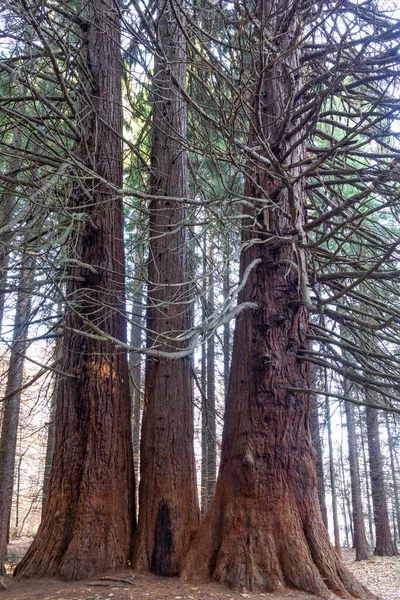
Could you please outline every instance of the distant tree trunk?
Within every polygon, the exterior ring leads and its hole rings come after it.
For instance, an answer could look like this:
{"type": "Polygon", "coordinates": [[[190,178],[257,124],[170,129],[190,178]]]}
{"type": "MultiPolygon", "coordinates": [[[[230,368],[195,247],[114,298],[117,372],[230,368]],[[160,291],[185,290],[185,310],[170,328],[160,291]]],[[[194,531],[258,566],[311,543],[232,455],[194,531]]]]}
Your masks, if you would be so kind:
{"type": "Polygon", "coordinates": [[[330,409],[330,405],[329,398],[326,396],[325,405],[327,426],[329,455],[329,466],[331,490],[334,534],[335,548],[338,554],[340,555],[340,539],[339,526],[338,513],[337,490],[336,473],[334,463],[333,446],[332,433],[330,409]]]}
{"type": "MultiPolygon", "coordinates": [[[[345,402],[346,419],[348,443],[350,472],[351,485],[352,507],[354,538],[354,545],[356,552],[356,561],[368,559],[368,546],[365,531],[362,500],[360,476],[357,446],[357,441],[355,420],[354,413],[354,406],[349,402],[345,402]]],[[[349,390],[345,389],[345,395],[348,395],[349,390]]]]}
{"type": "MultiPolygon", "coordinates": [[[[15,459],[16,459],[18,454],[18,463],[16,471],[17,475],[16,485],[14,487],[13,493],[15,496],[15,528],[18,529],[19,525],[20,500],[21,478],[21,470],[23,455],[20,448],[16,450],[16,454],[15,459]]],[[[9,530],[8,539],[8,544],[10,540],[10,532],[9,530]]]]}
{"type": "MultiPolygon", "coordinates": [[[[201,509],[202,515],[208,507],[207,497],[208,467],[208,446],[207,444],[208,436],[207,432],[208,428],[208,421],[207,398],[206,392],[207,388],[207,352],[206,341],[204,338],[201,348],[201,448],[202,452],[201,457],[201,491],[200,495],[201,509]]],[[[202,289],[202,321],[205,322],[207,317],[207,280],[206,276],[207,268],[207,238],[205,235],[204,240],[202,268],[203,266],[202,280],[203,284],[202,289]]]]}
{"type": "Polygon", "coordinates": [[[396,472],[395,455],[395,448],[393,435],[392,430],[390,426],[389,415],[385,414],[389,450],[391,469],[392,479],[393,485],[394,509],[395,519],[397,523],[397,527],[398,539],[400,542],[400,509],[399,486],[399,482],[398,478],[400,475],[397,469],[396,472]]]}
{"type": "Polygon", "coordinates": [[[323,458],[318,411],[318,401],[316,396],[312,394],[310,402],[311,405],[310,410],[310,421],[311,435],[314,449],[316,453],[316,467],[318,487],[318,495],[323,521],[326,528],[328,531],[328,519],[325,495],[325,480],[323,464],[323,458]]]}
{"type": "MultiPolygon", "coordinates": [[[[5,288],[7,277],[7,271],[9,254],[9,250],[7,246],[7,242],[8,236],[3,233],[1,237],[0,248],[0,335],[1,333],[4,313],[5,299],[6,293],[5,288]]],[[[13,203],[12,196],[8,195],[2,200],[2,204],[0,208],[0,230],[6,228],[11,218],[12,208],[13,203]]]]}
{"type": "Polygon", "coordinates": [[[374,517],[376,537],[374,554],[381,556],[396,556],[398,553],[393,541],[390,528],[384,482],[382,458],[380,447],[379,424],[377,410],[370,407],[366,407],[366,416],[369,456],[371,487],[374,517]]]}
{"type": "Polygon", "coordinates": [[[44,472],[43,481],[42,504],[42,518],[47,501],[49,481],[54,451],[55,441],[55,424],[57,400],[59,379],[59,374],[54,374],[54,383],[51,396],[48,427],[46,449],[44,472]]]}
{"type": "MultiPolygon", "coordinates": [[[[42,503],[42,519],[47,501],[49,481],[55,445],[55,425],[57,400],[59,389],[59,381],[60,375],[57,373],[53,373],[53,387],[50,401],[49,418],[48,425],[44,471],[43,480],[42,503]]],[[[58,361],[62,358],[62,338],[58,337],[56,341],[54,356],[55,360],[58,361]]],[[[57,311],[58,315],[63,314],[64,308],[63,304],[60,299],[57,305],[57,311]]],[[[61,327],[57,327],[57,332],[61,337],[61,327]]]]}
{"type": "MultiPolygon", "coordinates": [[[[15,184],[10,184],[9,188],[0,200],[0,290],[0,333],[1,335],[4,312],[6,294],[5,289],[7,278],[7,273],[10,251],[9,244],[13,235],[7,229],[11,220],[15,203],[15,184]]],[[[17,154],[11,159],[8,174],[11,178],[16,176],[20,167],[20,159],[17,153],[21,144],[21,131],[18,126],[14,128],[13,139],[13,147],[17,154]]],[[[24,112],[24,104],[19,104],[19,112],[24,112]]],[[[20,92],[24,94],[24,89],[22,86],[20,92]]]]}
{"type": "MultiPolygon", "coordinates": [[[[160,49],[155,60],[152,95],[153,109],[150,191],[152,196],[149,208],[150,221],[149,225],[148,308],[147,319],[148,335],[147,346],[165,352],[181,350],[186,345],[174,338],[189,330],[192,324],[191,295],[188,283],[189,275],[187,258],[186,209],[181,199],[187,197],[186,104],[181,91],[186,84],[186,49],[185,34],[180,27],[185,23],[183,3],[158,0],[156,27],[160,49]]],[[[146,357],[145,392],[141,445],[138,531],[134,540],[133,567],[139,570],[147,570],[160,575],[177,575],[180,571],[181,563],[198,524],[199,514],[196,485],[193,437],[193,396],[191,356],[172,361],[166,358],[146,357]]]]}
{"type": "Polygon", "coordinates": [[[300,177],[294,185],[280,186],[281,179],[266,165],[262,148],[268,148],[273,161],[280,164],[284,160],[292,165],[290,173],[294,181],[299,174],[298,166],[305,158],[305,148],[302,127],[293,116],[291,99],[295,98],[301,81],[301,52],[299,42],[302,32],[302,3],[268,1],[256,3],[254,18],[254,63],[249,74],[253,79],[254,89],[248,147],[257,149],[247,165],[244,196],[254,200],[244,208],[240,277],[251,271],[239,294],[239,303],[249,303],[236,320],[230,378],[225,413],[220,467],[214,497],[188,553],[183,574],[184,578],[211,578],[241,590],[277,590],[285,584],[328,598],[331,590],[340,595],[362,595],[362,588],[345,568],[331,545],[319,508],[314,452],[312,448],[309,420],[309,397],[298,390],[309,386],[309,368],[301,356],[307,349],[308,316],[300,290],[300,280],[305,274],[305,255],[299,246],[296,268],[290,269],[294,256],[292,244],[283,242],[292,230],[298,231],[301,240],[305,217],[305,191],[300,177]]]}
{"type": "Polygon", "coordinates": [[[30,287],[32,283],[34,264],[32,258],[28,255],[23,255],[19,280],[19,290],[17,295],[16,310],[13,332],[14,331],[7,377],[0,442],[0,573],[5,574],[4,564],[9,536],[9,529],[13,487],[19,416],[20,409],[21,393],[20,389],[23,381],[24,356],[27,348],[27,342],[29,318],[31,310],[31,292],[30,287]]]}
{"type": "Polygon", "coordinates": [[[58,576],[68,579],[85,578],[96,572],[124,567],[130,556],[132,528],[134,524],[132,443],[131,438],[131,406],[127,354],[115,342],[107,340],[107,335],[126,344],[125,293],[125,276],[122,202],[114,190],[122,188],[122,109],[119,7],[115,0],[89,0],[80,14],[81,68],[75,91],[83,101],[78,114],[81,137],[75,153],[86,168],[76,172],[76,188],[71,203],[73,210],[81,214],[80,227],[72,241],[66,293],[67,307],[64,323],[65,329],[60,369],[65,375],[59,381],[56,415],[56,438],[47,502],[42,521],[33,543],[15,572],[22,577],[58,576]],[[103,331],[104,335],[95,335],[93,329],[103,331]]]}
{"type": "MultiPolygon", "coordinates": [[[[207,438],[207,508],[210,504],[214,493],[216,481],[216,410],[215,387],[215,334],[211,333],[207,340],[207,438]]],[[[208,288],[208,299],[207,297],[208,315],[210,316],[214,309],[214,290],[213,271],[214,251],[212,238],[210,239],[208,249],[208,263],[209,267],[208,288]]]]}
{"type": "MultiPolygon", "coordinates": [[[[140,438],[142,403],[142,355],[138,352],[131,352],[129,358],[129,364],[130,384],[133,413],[133,425],[132,430],[133,450],[135,481],[139,481],[140,438]]],[[[143,316],[143,270],[144,266],[143,254],[141,248],[137,248],[135,260],[134,287],[132,299],[131,333],[130,337],[131,347],[140,348],[142,344],[143,316]]],[[[138,489],[136,489],[136,499],[135,503],[138,508],[138,489]]]]}
{"type": "Polygon", "coordinates": [[[370,542],[370,547],[374,546],[374,528],[372,512],[372,502],[371,498],[370,485],[369,470],[367,458],[365,438],[366,437],[364,424],[361,411],[359,411],[360,438],[362,455],[363,465],[363,470],[365,475],[364,479],[366,496],[367,501],[368,519],[368,526],[370,542]]]}
{"type": "MultiPolygon", "coordinates": [[[[229,323],[225,323],[223,327],[223,350],[224,382],[224,398],[226,399],[228,391],[229,379],[230,362],[231,348],[231,340],[230,327],[229,323]]],[[[224,272],[223,277],[223,298],[225,305],[227,302],[229,297],[230,285],[230,271],[229,273],[230,266],[228,259],[224,272]]]]}
{"type": "Polygon", "coordinates": [[[352,547],[353,543],[353,536],[352,515],[351,508],[346,479],[345,467],[343,457],[343,438],[341,438],[338,450],[339,452],[339,463],[340,481],[342,501],[342,511],[344,524],[345,536],[345,547],[352,547]]]}

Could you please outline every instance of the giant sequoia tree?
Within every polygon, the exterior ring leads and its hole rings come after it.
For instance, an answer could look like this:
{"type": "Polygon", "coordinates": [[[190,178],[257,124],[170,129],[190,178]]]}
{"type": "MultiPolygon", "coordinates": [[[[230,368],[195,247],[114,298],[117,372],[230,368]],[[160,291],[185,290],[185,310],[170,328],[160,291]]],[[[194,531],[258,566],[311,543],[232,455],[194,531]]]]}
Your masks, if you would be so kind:
{"type": "MultiPolygon", "coordinates": [[[[121,199],[114,191],[122,186],[122,153],[121,142],[122,126],[120,41],[117,5],[111,0],[88,0],[76,20],[80,26],[76,35],[79,51],[76,55],[78,65],[77,103],[75,108],[77,140],[72,155],[75,168],[70,177],[74,183],[69,202],[70,211],[81,225],[72,233],[68,248],[65,297],[68,307],[64,322],[63,350],[60,366],[65,375],[58,383],[55,447],[47,501],[41,525],[32,545],[15,573],[21,577],[53,575],[69,578],[83,578],[93,572],[124,567],[130,555],[132,526],[134,521],[133,502],[133,470],[130,425],[130,397],[126,353],[106,337],[111,336],[123,342],[126,338],[124,287],[123,217],[121,199]]],[[[34,9],[28,14],[39,38],[43,39],[48,23],[39,21],[34,9]]],[[[65,83],[59,70],[60,84],[68,100],[65,83]]]]}
{"type": "Polygon", "coordinates": [[[190,329],[192,320],[191,299],[188,278],[186,212],[184,200],[187,195],[186,106],[183,95],[186,85],[186,39],[182,28],[185,19],[181,3],[159,0],[157,19],[157,55],[153,80],[152,103],[153,108],[150,189],[152,197],[149,207],[149,221],[148,312],[147,317],[148,345],[154,352],[147,359],[141,449],[138,528],[134,542],[133,567],[164,575],[179,574],[182,561],[198,524],[199,511],[196,490],[193,438],[193,406],[190,356],[185,355],[185,343],[178,338],[190,329]],[[171,362],[167,354],[183,351],[183,357],[171,362]]]}
{"type": "Polygon", "coordinates": [[[318,105],[316,100],[304,93],[306,71],[303,67],[302,39],[306,34],[304,24],[313,12],[309,3],[281,2],[273,0],[259,0],[252,18],[252,48],[249,68],[253,86],[248,96],[251,100],[251,123],[248,139],[244,197],[251,200],[244,211],[240,274],[245,283],[239,295],[239,301],[253,306],[238,317],[234,337],[232,363],[227,397],[220,469],[214,499],[200,526],[187,558],[184,577],[210,577],[240,589],[259,590],[275,590],[286,584],[326,597],[332,592],[342,596],[360,597],[367,593],[344,567],[331,545],[320,514],[314,453],[312,449],[309,420],[309,368],[302,358],[308,347],[308,309],[312,308],[308,293],[306,257],[303,248],[306,243],[306,199],[304,174],[307,161],[305,141],[310,120],[307,103],[318,105]]]}

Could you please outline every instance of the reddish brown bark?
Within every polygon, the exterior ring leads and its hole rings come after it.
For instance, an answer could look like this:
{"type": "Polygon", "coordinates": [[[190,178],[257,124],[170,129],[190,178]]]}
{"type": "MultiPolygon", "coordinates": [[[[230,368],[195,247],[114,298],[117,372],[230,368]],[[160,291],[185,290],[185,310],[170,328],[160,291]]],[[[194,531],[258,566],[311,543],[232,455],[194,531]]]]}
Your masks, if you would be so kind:
{"type": "MultiPolygon", "coordinates": [[[[187,158],[184,145],[186,136],[186,107],[181,90],[185,87],[186,71],[186,57],[185,38],[175,15],[184,22],[184,15],[178,2],[173,5],[167,0],[159,0],[157,29],[160,51],[157,55],[153,84],[153,132],[151,162],[151,192],[154,197],[150,204],[150,230],[148,280],[148,346],[163,352],[174,352],[185,347],[176,338],[191,327],[190,291],[188,285],[188,270],[186,254],[186,210],[181,199],[187,195],[187,158]]],[[[190,356],[173,361],[162,357],[148,357],[146,362],[145,391],[141,447],[138,530],[134,542],[133,567],[162,575],[176,575],[198,524],[198,515],[193,440],[193,406],[190,356]]]]}
{"type": "MultiPolygon", "coordinates": [[[[229,387],[227,396],[220,468],[214,497],[188,553],[183,574],[184,578],[212,578],[238,589],[273,591],[287,585],[328,598],[331,591],[343,597],[361,597],[366,591],[345,568],[330,543],[319,509],[315,461],[310,432],[308,395],[292,390],[309,386],[308,368],[302,357],[307,348],[308,317],[304,302],[304,278],[305,256],[290,233],[296,229],[301,241],[305,216],[303,183],[282,186],[279,175],[252,154],[244,194],[254,198],[254,210],[248,209],[244,226],[240,273],[243,277],[250,264],[254,266],[239,296],[239,302],[253,302],[258,308],[242,312],[236,322],[229,387]]],[[[296,96],[294,86],[300,84],[300,52],[296,45],[303,17],[300,5],[278,3],[268,0],[259,5],[252,43],[262,58],[254,66],[255,92],[249,146],[267,148],[275,163],[298,163],[305,157],[300,128],[295,134],[289,98],[296,96]],[[263,63],[265,56],[269,57],[269,69],[263,63]],[[270,53],[272,46],[269,40],[273,40],[274,59],[270,53]],[[259,40],[260,21],[263,38],[259,40]]],[[[289,172],[293,178],[301,172],[294,166],[289,172]]]]}
{"type": "Polygon", "coordinates": [[[122,185],[122,151],[120,138],[122,123],[118,9],[113,0],[90,0],[81,16],[86,22],[83,35],[82,60],[86,66],[78,90],[85,105],[80,126],[82,133],[79,157],[94,173],[91,180],[82,177],[76,190],[74,210],[82,213],[81,228],[70,246],[72,250],[66,297],[70,304],[66,314],[61,369],[71,377],[60,378],[58,388],[55,447],[47,501],[42,522],[34,542],[15,571],[17,575],[23,577],[58,576],[70,579],[84,578],[93,573],[125,566],[130,554],[133,519],[133,472],[130,421],[130,396],[126,353],[109,340],[88,338],[84,333],[93,334],[92,324],[115,338],[125,341],[123,216],[121,200],[107,182],[118,188],[122,185]],[[83,93],[90,92],[91,110],[83,93]]]}

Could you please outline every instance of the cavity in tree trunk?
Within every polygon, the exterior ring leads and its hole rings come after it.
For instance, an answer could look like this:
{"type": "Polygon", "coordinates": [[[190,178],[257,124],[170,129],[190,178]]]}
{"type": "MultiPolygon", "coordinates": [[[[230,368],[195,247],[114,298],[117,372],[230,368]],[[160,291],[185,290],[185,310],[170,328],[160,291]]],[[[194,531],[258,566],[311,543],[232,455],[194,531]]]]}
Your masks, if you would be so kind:
{"type": "MultiPolygon", "coordinates": [[[[305,195],[302,180],[293,185],[282,186],[278,173],[274,176],[273,167],[265,168],[264,155],[258,159],[252,154],[248,164],[244,196],[253,199],[254,205],[244,210],[240,277],[251,271],[239,295],[239,302],[252,302],[254,309],[243,311],[236,320],[229,387],[227,396],[220,467],[213,501],[201,523],[185,562],[183,578],[212,578],[238,589],[273,591],[286,584],[328,598],[331,590],[341,595],[361,596],[365,590],[344,567],[331,545],[319,508],[315,462],[310,433],[308,395],[294,390],[309,387],[309,369],[302,357],[307,350],[308,316],[300,290],[305,282],[305,256],[289,232],[296,230],[300,239],[304,239],[305,195]]],[[[301,52],[297,43],[302,31],[301,5],[268,1],[257,4],[252,42],[254,62],[252,72],[254,87],[252,117],[248,145],[258,150],[266,146],[276,163],[299,163],[306,157],[301,128],[292,117],[290,98],[294,98],[301,82],[300,71],[301,52]]],[[[300,168],[294,165],[290,172],[293,179],[300,174],[300,168]]]]}
{"type": "MultiPolygon", "coordinates": [[[[152,199],[150,203],[148,284],[147,345],[155,350],[172,352],[184,349],[186,344],[176,339],[180,334],[189,330],[192,323],[191,298],[187,258],[186,209],[181,199],[187,197],[187,157],[185,148],[186,130],[186,104],[182,94],[186,78],[186,44],[181,25],[185,21],[182,3],[159,0],[157,22],[159,50],[155,61],[152,96],[153,118],[150,188],[152,199]]],[[[196,488],[193,437],[193,394],[191,357],[187,356],[176,360],[147,356],[141,448],[138,530],[134,542],[133,567],[162,575],[177,575],[180,571],[181,563],[198,524],[199,513],[196,488]]]]}
{"type": "Polygon", "coordinates": [[[30,288],[33,278],[34,262],[28,254],[22,256],[21,270],[19,280],[19,290],[17,295],[16,308],[10,358],[7,377],[0,441],[0,574],[5,574],[4,559],[7,552],[14,477],[14,473],[19,417],[21,397],[21,387],[23,380],[24,357],[27,347],[28,326],[31,309],[31,292],[30,288]]]}
{"type": "Polygon", "coordinates": [[[374,554],[381,556],[396,556],[398,552],[393,541],[390,528],[385,489],[382,458],[380,447],[379,422],[377,410],[370,407],[366,407],[366,413],[367,433],[369,456],[372,501],[373,507],[376,540],[374,554]]]}
{"type": "MultiPolygon", "coordinates": [[[[349,456],[351,487],[353,523],[354,537],[354,545],[356,552],[356,560],[364,560],[368,558],[368,546],[366,538],[363,511],[361,488],[357,444],[357,438],[354,411],[354,406],[349,402],[345,403],[349,456]]],[[[345,385],[344,394],[349,395],[350,391],[345,379],[345,385]]]]}
{"type": "Polygon", "coordinates": [[[118,4],[111,0],[89,0],[80,16],[82,44],[80,58],[82,67],[76,89],[82,104],[77,112],[78,126],[81,136],[75,155],[85,166],[75,172],[77,184],[72,201],[72,210],[80,214],[80,227],[71,241],[66,292],[67,307],[60,368],[66,375],[59,380],[56,416],[56,440],[47,502],[42,522],[32,545],[16,570],[16,574],[23,577],[58,576],[68,579],[85,578],[96,572],[124,567],[130,556],[132,528],[134,524],[132,447],[131,440],[131,409],[128,368],[126,352],[105,337],[109,335],[126,343],[125,294],[125,277],[122,202],[114,190],[122,188],[122,110],[120,41],[118,4]],[[93,327],[100,329],[106,335],[94,336],[93,327]]]}

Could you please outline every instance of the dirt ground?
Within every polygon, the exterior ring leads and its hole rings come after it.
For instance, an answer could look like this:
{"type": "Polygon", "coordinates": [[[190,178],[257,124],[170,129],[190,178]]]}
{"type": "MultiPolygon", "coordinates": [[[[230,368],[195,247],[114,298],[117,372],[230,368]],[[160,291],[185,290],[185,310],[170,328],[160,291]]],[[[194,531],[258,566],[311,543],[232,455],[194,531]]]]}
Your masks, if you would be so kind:
{"type": "MultiPolygon", "coordinates": [[[[150,575],[137,575],[132,570],[126,569],[117,573],[109,573],[89,580],[77,582],[67,582],[51,579],[31,580],[18,582],[10,576],[6,576],[3,583],[8,589],[0,592],[0,600],[240,600],[244,598],[255,600],[267,599],[272,600],[315,600],[315,596],[289,589],[280,593],[268,594],[245,593],[235,592],[215,583],[182,583],[176,578],[163,578],[150,575]]],[[[393,558],[373,557],[369,560],[357,564],[354,560],[354,553],[350,550],[343,550],[343,557],[349,567],[359,579],[384,600],[400,600],[400,557],[393,558]]],[[[9,545],[10,569],[16,564],[29,545],[29,540],[16,540],[9,545]]]]}

